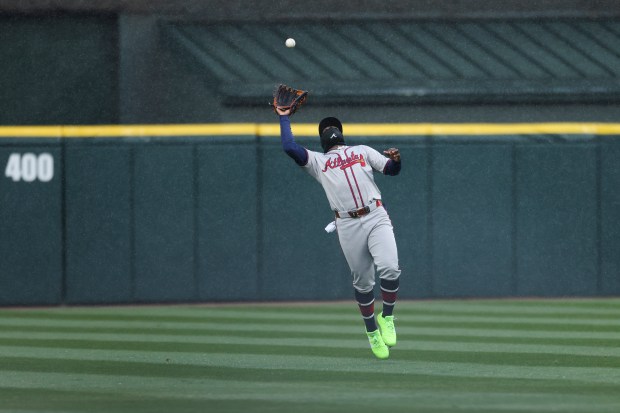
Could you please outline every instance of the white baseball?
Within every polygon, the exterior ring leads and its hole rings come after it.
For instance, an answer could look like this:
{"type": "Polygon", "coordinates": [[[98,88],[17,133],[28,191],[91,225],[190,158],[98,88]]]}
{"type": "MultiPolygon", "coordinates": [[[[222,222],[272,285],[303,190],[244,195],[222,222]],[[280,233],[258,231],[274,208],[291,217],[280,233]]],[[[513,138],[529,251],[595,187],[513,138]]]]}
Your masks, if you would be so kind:
{"type": "Polygon", "coordinates": [[[287,38],[285,42],[286,47],[291,48],[295,47],[296,43],[294,39],[292,38],[287,38]]]}

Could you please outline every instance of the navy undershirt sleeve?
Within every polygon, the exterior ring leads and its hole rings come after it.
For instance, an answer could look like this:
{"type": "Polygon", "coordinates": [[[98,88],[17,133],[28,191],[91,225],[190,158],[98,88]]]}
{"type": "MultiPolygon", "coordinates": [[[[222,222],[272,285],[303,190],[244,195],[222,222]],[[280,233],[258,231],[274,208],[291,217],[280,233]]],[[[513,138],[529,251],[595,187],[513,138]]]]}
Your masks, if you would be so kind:
{"type": "Polygon", "coordinates": [[[293,135],[291,129],[289,116],[284,116],[280,116],[280,125],[282,148],[298,165],[303,166],[307,164],[308,160],[308,154],[306,149],[302,146],[298,144],[294,141],[293,135]]]}
{"type": "Polygon", "coordinates": [[[383,172],[385,175],[389,175],[394,176],[398,175],[401,169],[401,161],[397,162],[390,159],[386,164],[383,172]]]}

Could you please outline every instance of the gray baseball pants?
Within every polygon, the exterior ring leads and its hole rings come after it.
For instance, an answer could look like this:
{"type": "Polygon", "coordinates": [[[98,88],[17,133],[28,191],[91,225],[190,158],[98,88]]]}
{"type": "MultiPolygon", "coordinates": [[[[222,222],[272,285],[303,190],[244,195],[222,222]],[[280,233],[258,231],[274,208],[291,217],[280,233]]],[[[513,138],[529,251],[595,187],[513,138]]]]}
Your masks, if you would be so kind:
{"type": "Polygon", "coordinates": [[[375,275],[378,274],[381,279],[394,280],[399,278],[401,271],[399,267],[397,249],[392,224],[387,212],[383,207],[379,207],[368,214],[357,218],[346,217],[336,219],[336,224],[340,245],[351,271],[353,278],[353,285],[356,290],[362,293],[367,293],[373,290],[375,283],[375,275]]]}

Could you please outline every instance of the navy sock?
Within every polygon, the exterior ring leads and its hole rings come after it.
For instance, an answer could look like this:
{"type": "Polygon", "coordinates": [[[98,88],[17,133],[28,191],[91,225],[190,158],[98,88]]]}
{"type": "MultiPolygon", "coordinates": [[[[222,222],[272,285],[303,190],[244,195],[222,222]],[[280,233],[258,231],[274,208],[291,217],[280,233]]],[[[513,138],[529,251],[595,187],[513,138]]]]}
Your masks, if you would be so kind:
{"type": "Polygon", "coordinates": [[[367,332],[371,332],[377,330],[377,327],[374,312],[374,295],[373,291],[366,293],[362,293],[356,290],[355,291],[355,297],[357,302],[363,319],[366,327],[367,332]]]}
{"type": "Polygon", "coordinates": [[[387,280],[381,279],[380,284],[383,303],[382,314],[383,317],[393,315],[393,312],[396,301],[397,292],[399,288],[399,279],[391,280],[387,280]]]}

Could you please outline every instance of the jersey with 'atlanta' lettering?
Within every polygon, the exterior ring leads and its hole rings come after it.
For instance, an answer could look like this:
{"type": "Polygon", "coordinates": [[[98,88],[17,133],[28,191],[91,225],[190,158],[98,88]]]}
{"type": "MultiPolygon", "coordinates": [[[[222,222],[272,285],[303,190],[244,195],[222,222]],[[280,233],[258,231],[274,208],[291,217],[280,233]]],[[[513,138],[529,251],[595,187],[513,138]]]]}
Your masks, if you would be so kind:
{"type": "Polygon", "coordinates": [[[341,211],[346,211],[360,208],[367,205],[373,200],[381,199],[381,194],[373,178],[373,169],[383,173],[389,159],[374,149],[364,145],[356,146],[342,146],[338,148],[334,148],[325,154],[308,150],[308,160],[304,168],[313,177],[322,184],[332,210],[341,211]]]}

